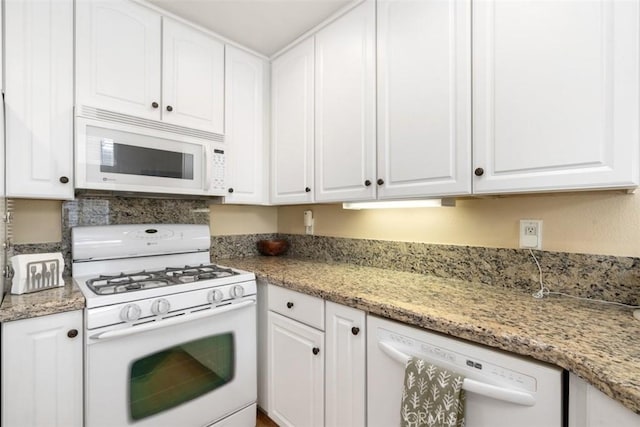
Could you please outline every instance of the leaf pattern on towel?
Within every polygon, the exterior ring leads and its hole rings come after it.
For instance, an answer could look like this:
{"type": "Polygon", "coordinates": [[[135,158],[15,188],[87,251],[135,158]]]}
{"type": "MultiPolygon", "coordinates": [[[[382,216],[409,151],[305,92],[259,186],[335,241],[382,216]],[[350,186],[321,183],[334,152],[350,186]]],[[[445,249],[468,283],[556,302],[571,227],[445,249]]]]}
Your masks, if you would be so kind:
{"type": "Polygon", "coordinates": [[[465,423],[464,412],[465,394],[462,388],[464,378],[460,375],[428,363],[423,360],[411,357],[408,361],[405,370],[404,386],[402,391],[401,420],[401,427],[464,427],[465,423]]]}

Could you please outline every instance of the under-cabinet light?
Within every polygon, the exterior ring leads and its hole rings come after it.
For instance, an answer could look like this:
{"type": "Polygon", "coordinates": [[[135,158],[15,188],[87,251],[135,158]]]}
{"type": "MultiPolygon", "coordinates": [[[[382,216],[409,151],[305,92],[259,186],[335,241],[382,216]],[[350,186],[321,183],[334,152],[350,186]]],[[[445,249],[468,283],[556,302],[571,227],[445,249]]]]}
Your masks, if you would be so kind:
{"type": "Polygon", "coordinates": [[[343,209],[351,209],[355,210],[366,209],[380,209],[403,208],[443,207],[455,207],[455,199],[451,198],[447,198],[445,199],[435,199],[413,200],[382,201],[360,202],[347,202],[343,203],[343,209]]]}

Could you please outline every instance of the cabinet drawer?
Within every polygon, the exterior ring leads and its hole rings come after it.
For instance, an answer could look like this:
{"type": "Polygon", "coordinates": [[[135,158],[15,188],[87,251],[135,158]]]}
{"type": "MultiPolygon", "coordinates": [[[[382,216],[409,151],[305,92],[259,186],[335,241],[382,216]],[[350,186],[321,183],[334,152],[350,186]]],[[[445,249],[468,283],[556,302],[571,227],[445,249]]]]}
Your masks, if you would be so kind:
{"type": "Polygon", "coordinates": [[[268,294],[268,309],[321,330],[325,329],[325,322],[324,301],[319,298],[307,295],[273,285],[269,285],[268,294]]]}

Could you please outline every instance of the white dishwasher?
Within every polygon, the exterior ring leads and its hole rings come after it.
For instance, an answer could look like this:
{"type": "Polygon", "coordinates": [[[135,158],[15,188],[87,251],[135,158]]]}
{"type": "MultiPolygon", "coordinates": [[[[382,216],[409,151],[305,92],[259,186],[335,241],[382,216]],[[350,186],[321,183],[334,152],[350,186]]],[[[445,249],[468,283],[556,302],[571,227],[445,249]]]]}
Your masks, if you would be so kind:
{"type": "Polygon", "coordinates": [[[466,403],[465,417],[467,427],[559,427],[563,425],[563,388],[562,369],[489,348],[373,316],[369,316],[367,321],[368,337],[368,366],[367,371],[368,427],[386,427],[399,425],[405,362],[409,356],[419,357],[432,364],[455,371],[465,377],[466,403]]]}

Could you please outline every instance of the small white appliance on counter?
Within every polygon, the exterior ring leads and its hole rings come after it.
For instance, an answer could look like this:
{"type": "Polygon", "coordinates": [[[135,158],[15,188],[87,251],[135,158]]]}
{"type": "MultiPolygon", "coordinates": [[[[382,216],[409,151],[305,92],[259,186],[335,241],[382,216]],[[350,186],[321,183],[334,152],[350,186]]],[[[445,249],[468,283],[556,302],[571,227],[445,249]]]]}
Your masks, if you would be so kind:
{"type": "Polygon", "coordinates": [[[62,275],[64,268],[64,264],[62,254],[57,253],[23,254],[12,256],[9,261],[13,274],[11,281],[11,294],[20,294],[33,292],[64,286],[64,281],[62,275]]]}
{"type": "Polygon", "coordinates": [[[384,427],[400,425],[400,411],[406,359],[410,356],[418,357],[432,364],[457,372],[465,377],[463,388],[466,394],[465,426],[470,427],[561,427],[563,423],[563,390],[562,369],[507,353],[372,316],[367,316],[368,384],[368,427],[384,427]]]}
{"type": "Polygon", "coordinates": [[[72,229],[73,278],[86,298],[85,327],[85,426],[90,427],[134,426],[145,427],[255,426],[257,385],[256,360],[256,281],[253,273],[210,264],[210,233],[207,225],[172,225],[142,224],[78,227],[72,229]]]}

